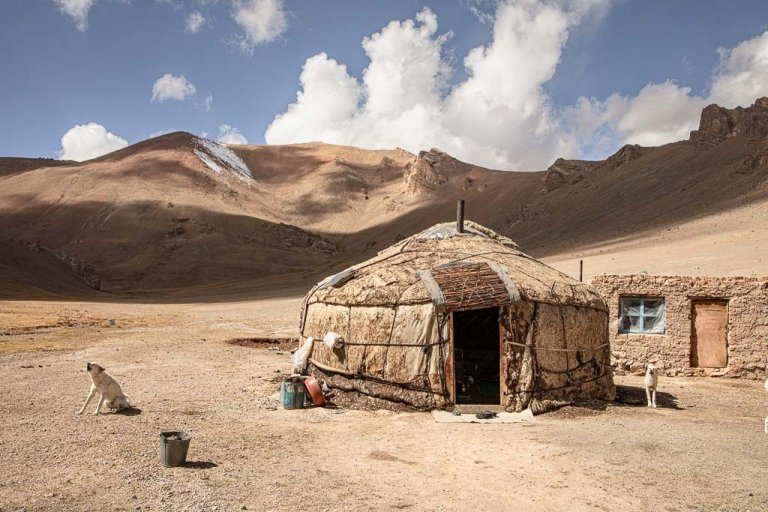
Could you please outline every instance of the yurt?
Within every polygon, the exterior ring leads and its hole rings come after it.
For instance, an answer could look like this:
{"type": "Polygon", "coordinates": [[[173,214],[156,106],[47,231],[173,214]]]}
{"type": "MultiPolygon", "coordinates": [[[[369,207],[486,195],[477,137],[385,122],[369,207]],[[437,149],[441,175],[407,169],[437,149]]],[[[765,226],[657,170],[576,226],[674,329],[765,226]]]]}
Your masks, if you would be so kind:
{"type": "Polygon", "coordinates": [[[300,323],[302,342],[313,337],[308,363],[310,372],[325,380],[330,387],[403,403],[419,409],[448,408],[465,405],[499,406],[510,412],[530,408],[535,412],[548,409],[551,405],[592,399],[611,400],[614,394],[608,331],[608,309],[602,297],[589,286],[571,278],[520,251],[513,241],[473,222],[442,223],[403,240],[374,257],[327,278],[312,288],[304,299],[300,323]],[[322,342],[330,335],[331,343],[322,342]]]}

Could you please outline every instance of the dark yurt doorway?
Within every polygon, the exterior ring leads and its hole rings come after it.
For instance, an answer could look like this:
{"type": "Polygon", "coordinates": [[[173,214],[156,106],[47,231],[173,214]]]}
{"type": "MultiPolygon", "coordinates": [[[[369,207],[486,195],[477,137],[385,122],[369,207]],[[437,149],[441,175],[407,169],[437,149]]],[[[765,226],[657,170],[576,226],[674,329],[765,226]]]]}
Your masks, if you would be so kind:
{"type": "Polygon", "coordinates": [[[501,403],[500,339],[499,308],[484,308],[480,309],[452,312],[452,320],[454,365],[455,403],[459,405],[466,404],[497,405],[501,403]]]}

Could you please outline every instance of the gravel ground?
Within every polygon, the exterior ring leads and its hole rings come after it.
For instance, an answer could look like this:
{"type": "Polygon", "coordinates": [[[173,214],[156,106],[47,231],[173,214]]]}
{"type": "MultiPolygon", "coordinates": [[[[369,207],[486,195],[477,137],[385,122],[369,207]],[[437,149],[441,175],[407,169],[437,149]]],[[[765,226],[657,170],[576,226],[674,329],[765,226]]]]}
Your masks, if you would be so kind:
{"type": "Polygon", "coordinates": [[[428,413],[340,408],[287,411],[279,407],[277,392],[280,379],[290,371],[289,355],[282,346],[259,343],[242,346],[225,342],[234,338],[294,337],[299,299],[278,299],[247,303],[163,305],[26,302],[0,302],[0,510],[458,510],[768,510],[768,435],[763,434],[763,420],[768,411],[768,395],[759,382],[706,379],[665,378],[660,381],[660,409],[645,408],[640,377],[619,377],[619,402],[605,406],[569,407],[538,417],[534,424],[436,424],[428,413]],[[138,409],[129,414],[75,415],[88,393],[85,361],[99,362],[117,379],[138,409]],[[158,433],[169,429],[185,429],[193,433],[186,467],[164,469],[159,462],[158,433]]]}

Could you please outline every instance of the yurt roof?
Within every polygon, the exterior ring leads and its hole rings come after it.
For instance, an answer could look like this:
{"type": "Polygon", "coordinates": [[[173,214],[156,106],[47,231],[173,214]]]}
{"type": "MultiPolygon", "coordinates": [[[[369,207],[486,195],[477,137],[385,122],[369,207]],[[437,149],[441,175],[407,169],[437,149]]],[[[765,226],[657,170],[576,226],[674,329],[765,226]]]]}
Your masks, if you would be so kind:
{"type": "Polygon", "coordinates": [[[377,256],[324,279],[310,291],[306,299],[309,304],[316,302],[354,306],[372,306],[395,307],[399,305],[430,303],[450,309],[472,309],[514,302],[522,298],[532,301],[560,305],[585,306],[607,311],[606,302],[590,287],[577,281],[522,252],[512,240],[478,224],[466,220],[463,233],[459,233],[454,223],[438,224],[406,239],[380,252],[377,256]]]}

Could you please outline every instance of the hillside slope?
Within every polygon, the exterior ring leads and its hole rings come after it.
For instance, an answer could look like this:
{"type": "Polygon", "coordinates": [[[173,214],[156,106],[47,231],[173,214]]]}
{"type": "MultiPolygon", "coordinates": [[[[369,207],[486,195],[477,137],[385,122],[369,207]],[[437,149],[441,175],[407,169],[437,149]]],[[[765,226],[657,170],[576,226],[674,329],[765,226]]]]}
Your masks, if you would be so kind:
{"type": "MultiPolygon", "coordinates": [[[[187,292],[200,295],[237,291],[248,293],[290,285],[303,286],[434,223],[452,219],[458,198],[467,200],[467,216],[516,240],[524,250],[545,260],[571,265],[573,258],[611,254],[636,257],[626,271],[635,271],[644,258],[670,258],[653,250],[654,245],[706,233],[708,245],[728,240],[730,251],[706,265],[687,269],[684,262],[702,255],[685,253],[685,247],[707,250],[693,240],[675,246],[678,273],[726,273],[751,269],[735,262],[733,233],[707,230],[708,219],[717,219],[719,225],[752,233],[747,251],[768,251],[768,237],[754,227],[768,218],[768,98],[749,107],[727,110],[712,104],[703,111],[700,128],[687,140],[655,148],[626,146],[603,162],[557,160],[547,171],[528,173],[494,171],[463,163],[436,149],[414,155],[402,150],[369,150],[316,143],[276,146],[225,146],[180,132],[148,140],[84,163],[0,158],[0,243],[6,256],[0,259],[0,288],[15,296],[21,290],[57,293],[93,293],[175,295],[187,292]]],[[[748,259],[756,273],[768,273],[760,259],[748,259]]],[[[613,257],[611,271],[622,268],[613,257]]]]}
{"type": "MultiPolygon", "coordinates": [[[[143,142],[97,159],[79,164],[43,168],[1,177],[2,195],[0,227],[5,246],[41,249],[66,264],[79,279],[89,281],[82,269],[89,268],[101,290],[111,292],[152,291],[165,292],[194,285],[223,283],[240,280],[247,276],[252,279],[315,267],[316,261],[337,253],[338,249],[333,243],[296,227],[281,223],[272,217],[253,215],[269,210],[264,205],[264,194],[249,177],[240,175],[223,159],[233,156],[224,146],[212,145],[213,151],[206,150],[200,139],[184,133],[177,133],[143,142]]],[[[7,263],[0,262],[5,276],[11,273],[7,263]]]]}

